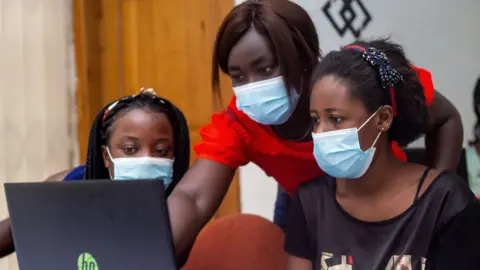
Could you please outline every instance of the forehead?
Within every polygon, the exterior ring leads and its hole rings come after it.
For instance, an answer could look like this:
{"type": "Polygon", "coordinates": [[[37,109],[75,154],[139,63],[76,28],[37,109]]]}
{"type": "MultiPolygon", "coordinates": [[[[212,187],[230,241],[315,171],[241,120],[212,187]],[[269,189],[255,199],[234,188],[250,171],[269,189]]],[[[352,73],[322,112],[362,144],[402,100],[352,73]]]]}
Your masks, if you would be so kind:
{"type": "Polygon", "coordinates": [[[267,38],[258,33],[258,31],[253,27],[248,30],[238,42],[233,47],[231,51],[229,56],[228,61],[229,66],[234,65],[239,65],[243,62],[248,62],[253,61],[257,59],[264,58],[268,60],[272,60],[275,58],[269,42],[267,38]]]}
{"type": "Polygon", "coordinates": [[[115,134],[119,135],[126,134],[139,136],[148,135],[154,135],[173,136],[173,129],[171,124],[166,114],[158,112],[142,109],[133,109],[118,117],[114,123],[115,127],[112,135],[115,136],[115,134]]]}
{"type": "Polygon", "coordinates": [[[312,110],[323,110],[332,108],[341,109],[346,109],[355,107],[359,105],[363,107],[362,103],[359,100],[352,98],[351,92],[343,82],[333,76],[329,75],[324,77],[316,82],[313,87],[311,97],[310,105],[312,110]]]}

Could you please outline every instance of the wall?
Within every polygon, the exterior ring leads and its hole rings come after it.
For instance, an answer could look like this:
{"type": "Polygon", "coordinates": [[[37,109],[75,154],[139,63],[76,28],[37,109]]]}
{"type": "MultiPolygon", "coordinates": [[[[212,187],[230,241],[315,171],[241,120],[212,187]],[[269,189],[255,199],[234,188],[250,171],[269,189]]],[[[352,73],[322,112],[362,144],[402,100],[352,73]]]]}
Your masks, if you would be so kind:
{"type": "MultiPolygon", "coordinates": [[[[371,22],[362,34],[361,38],[384,37],[390,36],[393,40],[403,45],[409,57],[416,65],[429,69],[432,73],[436,88],[456,105],[462,116],[465,133],[465,143],[471,136],[471,131],[475,120],[472,108],[471,96],[476,79],[480,74],[480,62],[476,56],[480,47],[480,34],[477,27],[480,23],[480,18],[477,14],[480,9],[480,1],[476,0],[453,1],[443,0],[408,0],[396,1],[374,0],[363,0],[364,5],[372,16],[371,22]]],[[[250,164],[240,169],[240,176],[242,207],[242,211],[259,214],[268,218],[272,217],[273,206],[276,190],[275,186],[258,167],[250,164]]],[[[347,32],[344,37],[340,37],[321,10],[327,0],[294,0],[308,11],[315,23],[320,37],[321,46],[324,53],[353,41],[356,37],[347,32]]],[[[337,14],[343,5],[343,1],[332,0],[332,14],[337,14]]],[[[362,17],[358,12],[358,19],[353,23],[359,25],[362,17]]],[[[339,23],[341,19],[338,14],[335,18],[339,23]]],[[[416,145],[423,145],[420,140],[416,145]]],[[[356,5],[355,11],[360,11],[356,5]]]]}
{"type": "MultiPolygon", "coordinates": [[[[5,218],[8,214],[4,196],[3,183],[7,182],[40,181],[53,173],[66,169],[72,165],[75,143],[71,138],[72,116],[73,107],[71,102],[72,86],[71,58],[70,12],[69,1],[61,0],[37,1],[0,0],[0,151],[0,183],[2,183],[0,193],[0,218],[5,218]]],[[[13,255],[0,261],[0,269],[4,270],[17,269],[16,257],[13,255]]]]}
{"type": "MultiPolygon", "coordinates": [[[[395,41],[403,45],[408,56],[416,65],[429,69],[432,73],[436,89],[452,101],[462,115],[465,131],[465,141],[471,138],[471,128],[474,122],[474,118],[471,98],[474,85],[480,73],[480,62],[476,58],[480,44],[480,33],[477,28],[480,22],[477,12],[480,8],[480,1],[472,0],[459,1],[437,0],[425,0],[421,1],[411,0],[393,1],[371,0],[363,0],[364,5],[370,12],[373,19],[362,34],[362,38],[386,37],[390,36],[395,41]]],[[[328,1],[308,0],[295,0],[300,4],[310,13],[317,27],[323,51],[327,52],[354,40],[354,36],[347,34],[341,39],[321,11],[323,4],[328,1]]],[[[334,1],[333,6],[342,7],[342,1],[334,1]]]]}

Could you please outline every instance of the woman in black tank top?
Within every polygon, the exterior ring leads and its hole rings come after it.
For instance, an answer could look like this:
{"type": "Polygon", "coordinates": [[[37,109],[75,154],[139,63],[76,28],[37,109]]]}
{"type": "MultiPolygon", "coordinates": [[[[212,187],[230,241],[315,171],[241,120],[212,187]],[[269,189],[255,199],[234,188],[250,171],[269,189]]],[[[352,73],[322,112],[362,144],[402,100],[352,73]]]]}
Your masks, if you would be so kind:
{"type": "Polygon", "coordinates": [[[480,241],[480,207],[466,183],[453,173],[439,171],[415,164],[402,162],[395,158],[390,148],[390,142],[394,140],[404,147],[425,133],[428,126],[428,114],[422,87],[401,47],[386,40],[377,40],[370,42],[359,41],[340,50],[329,53],[321,62],[313,74],[310,108],[314,126],[314,154],[320,168],[329,175],[308,182],[301,187],[293,198],[286,234],[285,249],[290,254],[288,269],[302,270],[311,269],[369,270],[376,269],[400,270],[449,269],[480,269],[480,263],[475,262],[480,250],[475,247],[480,241]]]}

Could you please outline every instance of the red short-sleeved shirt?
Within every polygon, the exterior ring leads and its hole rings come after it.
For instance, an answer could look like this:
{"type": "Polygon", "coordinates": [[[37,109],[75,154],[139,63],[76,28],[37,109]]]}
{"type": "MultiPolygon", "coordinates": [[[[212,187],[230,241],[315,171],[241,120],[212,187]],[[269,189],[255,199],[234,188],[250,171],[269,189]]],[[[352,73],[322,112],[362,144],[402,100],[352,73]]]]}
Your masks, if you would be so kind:
{"type": "MultiPolygon", "coordinates": [[[[285,189],[292,195],[300,184],[322,174],[322,170],[318,166],[313,155],[313,142],[293,142],[284,140],[278,137],[269,126],[258,124],[236,108],[236,101],[234,97],[225,111],[213,114],[211,123],[202,128],[199,132],[203,140],[193,147],[197,154],[197,158],[210,159],[234,168],[253,162],[265,171],[267,175],[272,177],[285,189]]],[[[415,67],[425,90],[425,95],[428,105],[432,102],[434,93],[433,82],[429,71],[415,67]]],[[[406,160],[405,152],[393,141],[392,150],[399,159],[406,160]]]]}

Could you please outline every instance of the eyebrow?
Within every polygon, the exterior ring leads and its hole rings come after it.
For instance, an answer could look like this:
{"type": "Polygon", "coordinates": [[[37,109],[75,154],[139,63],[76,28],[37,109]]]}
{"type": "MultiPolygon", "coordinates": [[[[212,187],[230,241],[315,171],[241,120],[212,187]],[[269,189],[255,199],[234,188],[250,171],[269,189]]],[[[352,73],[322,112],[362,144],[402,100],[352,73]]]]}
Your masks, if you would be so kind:
{"type": "MultiPolygon", "coordinates": [[[[129,140],[137,142],[141,140],[140,138],[132,136],[124,136],[126,137],[121,137],[120,140],[124,142],[129,140]]],[[[167,137],[162,137],[155,140],[156,143],[165,142],[172,142],[173,140],[167,137]]]]}
{"type": "Polygon", "coordinates": [[[328,112],[335,112],[340,111],[341,112],[345,110],[338,108],[328,108],[323,111],[328,112]]]}
{"type": "MultiPolygon", "coordinates": [[[[249,64],[252,65],[258,65],[264,62],[269,62],[273,60],[269,60],[268,57],[261,55],[257,57],[249,64]]],[[[227,70],[236,71],[240,70],[240,68],[239,66],[229,65],[227,70]]]]}
{"type": "Polygon", "coordinates": [[[158,139],[157,138],[156,142],[162,142],[167,141],[168,142],[173,141],[169,138],[167,137],[163,137],[158,139]]]}
{"type": "Polygon", "coordinates": [[[136,137],[132,136],[125,136],[120,138],[123,140],[127,139],[128,140],[139,141],[140,139],[136,137]]]}
{"type": "Polygon", "coordinates": [[[252,62],[253,65],[258,65],[264,62],[269,62],[269,58],[268,60],[267,57],[264,56],[260,56],[258,57],[253,61],[252,62]]]}

